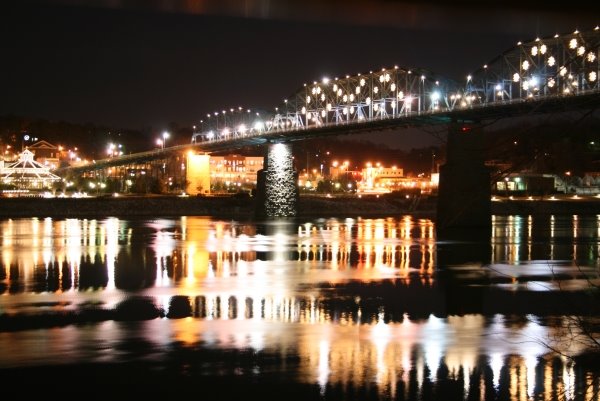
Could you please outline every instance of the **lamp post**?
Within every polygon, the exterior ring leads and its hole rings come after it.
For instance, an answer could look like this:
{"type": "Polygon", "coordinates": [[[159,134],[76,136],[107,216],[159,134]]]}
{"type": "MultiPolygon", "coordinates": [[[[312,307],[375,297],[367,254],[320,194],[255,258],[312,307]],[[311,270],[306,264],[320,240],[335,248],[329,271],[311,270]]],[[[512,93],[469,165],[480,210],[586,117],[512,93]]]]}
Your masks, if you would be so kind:
{"type": "Polygon", "coordinates": [[[170,136],[170,134],[166,131],[162,133],[162,148],[164,149],[166,146],[166,141],[170,136]]]}

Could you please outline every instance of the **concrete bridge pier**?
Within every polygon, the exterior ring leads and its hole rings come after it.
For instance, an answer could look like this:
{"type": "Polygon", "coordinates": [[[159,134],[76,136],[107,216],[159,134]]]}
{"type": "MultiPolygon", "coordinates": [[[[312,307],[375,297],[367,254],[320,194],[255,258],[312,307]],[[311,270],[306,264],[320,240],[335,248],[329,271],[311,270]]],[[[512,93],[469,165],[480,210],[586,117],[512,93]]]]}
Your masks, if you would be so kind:
{"type": "Polygon", "coordinates": [[[298,175],[294,168],[291,145],[286,143],[269,143],[263,169],[258,172],[257,183],[257,188],[256,211],[257,217],[263,218],[282,217],[292,217],[297,215],[297,208],[299,193],[297,184],[298,180],[298,175]]]}
{"type": "Polygon", "coordinates": [[[440,167],[440,176],[437,211],[437,227],[438,233],[446,233],[454,231],[478,229],[488,232],[491,227],[491,198],[490,175],[489,170],[484,164],[485,145],[483,135],[483,128],[478,124],[470,124],[452,123],[449,127],[447,142],[447,155],[446,164],[440,167]]]}

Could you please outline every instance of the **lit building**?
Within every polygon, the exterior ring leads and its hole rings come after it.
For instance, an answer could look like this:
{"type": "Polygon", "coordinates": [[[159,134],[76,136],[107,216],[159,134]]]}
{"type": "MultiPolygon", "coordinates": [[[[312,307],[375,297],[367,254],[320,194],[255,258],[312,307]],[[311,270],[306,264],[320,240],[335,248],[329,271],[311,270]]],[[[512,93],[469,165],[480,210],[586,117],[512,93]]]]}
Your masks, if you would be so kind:
{"type": "Polygon", "coordinates": [[[357,184],[359,192],[390,192],[398,188],[404,177],[403,174],[403,169],[394,166],[390,168],[381,166],[378,164],[375,168],[369,162],[366,168],[362,169],[362,179],[357,184]]]}
{"type": "Polygon", "coordinates": [[[429,177],[422,174],[416,177],[405,177],[403,173],[403,169],[395,166],[389,167],[383,167],[378,163],[375,167],[368,163],[366,168],[362,169],[362,179],[357,182],[357,191],[360,193],[387,193],[395,191],[414,190],[423,193],[430,193],[439,186],[439,174],[433,174],[429,177]]]}
{"type": "Polygon", "coordinates": [[[255,187],[257,182],[257,172],[263,168],[264,161],[264,157],[257,157],[236,155],[214,156],[189,154],[187,160],[188,164],[186,180],[189,182],[187,192],[192,195],[201,194],[208,194],[213,190],[226,190],[234,188],[244,188],[255,187]]]}
{"type": "Polygon", "coordinates": [[[361,182],[362,187],[366,190],[381,189],[391,189],[397,186],[400,181],[403,177],[403,169],[394,166],[390,168],[382,167],[383,166],[373,167],[369,163],[366,168],[363,169],[362,176],[363,178],[361,182]]]}
{"type": "Polygon", "coordinates": [[[492,191],[498,194],[508,193],[513,194],[536,194],[538,195],[554,193],[557,189],[556,180],[555,176],[546,174],[540,174],[514,173],[508,175],[501,180],[496,181],[492,189],[492,191]]]}
{"type": "Polygon", "coordinates": [[[18,190],[37,190],[50,189],[52,184],[60,180],[61,178],[49,172],[50,168],[34,160],[34,154],[26,148],[19,156],[18,160],[5,166],[2,164],[0,168],[0,179],[3,184],[13,186],[18,190]]]}
{"type": "Polygon", "coordinates": [[[59,167],[60,148],[46,141],[41,140],[26,148],[33,153],[37,162],[52,169],[59,167]]]}
{"type": "Polygon", "coordinates": [[[342,163],[338,163],[338,161],[334,161],[330,167],[329,170],[329,174],[331,179],[333,180],[337,180],[345,178],[347,178],[349,173],[351,173],[349,169],[349,161],[345,161],[342,163]]]}
{"type": "Polygon", "coordinates": [[[244,186],[255,186],[257,181],[257,172],[263,168],[264,161],[264,157],[249,157],[233,154],[235,155],[217,156],[210,156],[210,178],[211,186],[219,185],[243,187],[244,186]]]}
{"type": "Polygon", "coordinates": [[[191,195],[204,195],[210,193],[210,156],[202,154],[195,154],[189,151],[187,159],[186,181],[188,182],[187,189],[187,193],[191,195]]]}

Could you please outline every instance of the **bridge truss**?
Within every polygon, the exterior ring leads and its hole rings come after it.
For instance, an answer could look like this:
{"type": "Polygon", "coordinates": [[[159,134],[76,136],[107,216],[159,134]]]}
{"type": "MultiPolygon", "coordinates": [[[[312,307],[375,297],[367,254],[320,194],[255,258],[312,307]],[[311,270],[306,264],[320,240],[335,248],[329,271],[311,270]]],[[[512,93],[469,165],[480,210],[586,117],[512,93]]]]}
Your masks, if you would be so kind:
{"type": "Polygon", "coordinates": [[[370,126],[379,121],[388,120],[433,123],[437,116],[442,123],[456,117],[476,115],[468,112],[475,109],[479,115],[486,116],[486,111],[534,101],[558,101],[572,97],[594,95],[600,92],[598,80],[600,74],[599,59],[600,31],[597,27],[590,31],[558,35],[519,43],[466,77],[463,82],[457,82],[426,70],[395,67],[342,78],[325,79],[304,85],[272,113],[259,112],[238,108],[207,115],[201,132],[194,133],[191,143],[228,141],[264,135],[284,141],[287,132],[292,140],[299,136],[293,132],[326,129],[336,132],[341,126],[350,128],[365,123],[370,126]]]}
{"type": "Polygon", "coordinates": [[[303,85],[272,112],[259,111],[238,107],[209,114],[203,119],[200,132],[193,133],[191,144],[177,146],[95,161],[87,166],[62,168],[60,174],[75,173],[168,158],[189,150],[208,152],[228,151],[237,148],[260,145],[269,142],[286,142],[319,136],[358,133],[381,129],[438,124],[453,121],[475,121],[538,112],[551,112],[579,108],[583,109],[600,106],[600,27],[592,30],[552,36],[519,43],[458,82],[425,70],[395,67],[341,78],[326,79],[303,85]]]}

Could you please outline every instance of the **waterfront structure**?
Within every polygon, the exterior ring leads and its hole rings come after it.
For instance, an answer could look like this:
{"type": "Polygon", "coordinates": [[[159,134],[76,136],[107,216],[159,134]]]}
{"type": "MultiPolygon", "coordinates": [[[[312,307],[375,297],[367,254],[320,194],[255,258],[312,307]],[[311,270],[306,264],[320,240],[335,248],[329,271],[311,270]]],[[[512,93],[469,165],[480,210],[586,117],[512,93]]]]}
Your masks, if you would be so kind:
{"type": "Polygon", "coordinates": [[[518,194],[539,195],[550,194],[558,191],[558,178],[553,175],[547,174],[517,173],[512,173],[501,179],[496,181],[493,185],[493,191],[498,194],[518,194]]]}
{"type": "Polygon", "coordinates": [[[430,176],[420,175],[416,177],[408,177],[403,175],[403,169],[396,166],[388,167],[381,166],[378,162],[375,167],[369,162],[366,167],[361,170],[361,180],[357,181],[357,193],[361,194],[379,194],[395,192],[409,191],[415,193],[430,193],[438,188],[439,174],[433,174],[430,176]]]}
{"type": "Polygon", "coordinates": [[[55,182],[60,181],[60,177],[50,172],[50,167],[44,165],[34,160],[34,154],[26,148],[19,156],[19,158],[16,162],[0,167],[0,181],[5,185],[13,187],[18,190],[39,190],[50,189],[55,182]]]}
{"type": "Polygon", "coordinates": [[[347,179],[350,174],[355,173],[348,168],[350,164],[347,160],[340,164],[336,159],[329,168],[329,175],[332,180],[336,180],[347,179]]]}
{"type": "MultiPolygon", "coordinates": [[[[490,176],[482,157],[485,144],[481,140],[486,120],[536,113],[550,113],[593,108],[600,104],[599,62],[600,26],[588,31],[580,31],[522,42],[485,64],[474,69],[462,83],[420,68],[403,68],[396,66],[339,78],[325,78],[305,84],[271,113],[260,113],[240,107],[209,113],[202,125],[202,132],[195,132],[190,144],[99,161],[89,169],[97,169],[151,159],[164,158],[173,153],[195,149],[206,153],[229,151],[247,146],[282,144],[318,137],[371,132],[377,130],[407,127],[423,127],[441,124],[448,125],[448,145],[446,165],[441,167],[438,203],[438,228],[455,227],[490,227],[490,176]]],[[[293,185],[297,185],[297,175],[290,163],[280,163],[278,168],[291,167],[292,171],[278,171],[275,175],[294,180],[293,185]]],[[[269,208],[268,217],[278,217],[289,208],[269,208]]],[[[275,204],[277,199],[265,199],[266,204],[275,204]]],[[[271,182],[281,187],[280,182],[267,180],[267,187],[271,182]]],[[[265,187],[265,193],[278,193],[265,187]]]]}
{"type": "Polygon", "coordinates": [[[492,189],[495,194],[502,195],[544,195],[558,193],[584,195],[596,195],[600,194],[600,180],[594,177],[594,173],[588,173],[582,177],[573,177],[569,171],[568,174],[561,176],[553,174],[517,173],[511,173],[493,183],[492,189]]]}
{"type": "Polygon", "coordinates": [[[194,154],[193,152],[189,152],[187,158],[187,164],[186,175],[187,187],[186,192],[191,195],[205,195],[210,194],[210,156],[205,154],[194,154]]]}
{"type": "Polygon", "coordinates": [[[264,157],[246,156],[235,154],[216,156],[211,156],[207,154],[195,154],[189,151],[187,159],[187,169],[186,173],[187,189],[187,193],[191,195],[205,195],[217,192],[226,192],[246,190],[250,190],[256,187],[258,171],[262,169],[264,164],[264,157]]]}
{"type": "Polygon", "coordinates": [[[257,172],[262,169],[264,164],[264,157],[245,156],[234,154],[221,156],[210,156],[210,175],[211,185],[225,188],[232,187],[255,187],[257,182],[257,172]]]}
{"type": "Polygon", "coordinates": [[[404,178],[403,169],[395,166],[389,167],[385,167],[380,165],[374,166],[369,162],[366,167],[362,169],[362,180],[357,183],[359,192],[389,192],[400,188],[401,183],[405,182],[404,178]]]}

